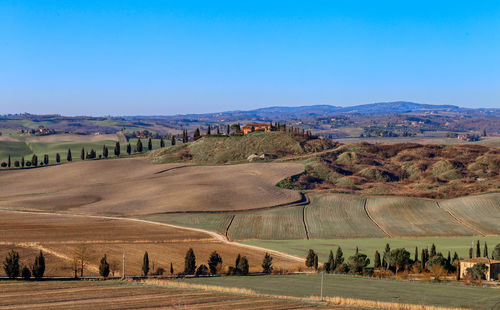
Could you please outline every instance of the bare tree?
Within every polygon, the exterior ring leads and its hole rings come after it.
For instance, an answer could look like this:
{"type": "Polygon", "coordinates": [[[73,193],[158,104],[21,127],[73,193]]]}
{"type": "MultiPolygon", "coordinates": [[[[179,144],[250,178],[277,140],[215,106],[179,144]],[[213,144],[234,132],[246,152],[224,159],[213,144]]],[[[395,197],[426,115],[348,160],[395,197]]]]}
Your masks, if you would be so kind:
{"type": "Polygon", "coordinates": [[[84,269],[86,265],[87,265],[90,258],[91,252],[87,244],[82,244],[78,246],[74,250],[73,254],[73,258],[75,271],[75,275],[76,275],[76,271],[79,265],[80,269],[80,277],[83,277],[84,273],[84,269]]]}

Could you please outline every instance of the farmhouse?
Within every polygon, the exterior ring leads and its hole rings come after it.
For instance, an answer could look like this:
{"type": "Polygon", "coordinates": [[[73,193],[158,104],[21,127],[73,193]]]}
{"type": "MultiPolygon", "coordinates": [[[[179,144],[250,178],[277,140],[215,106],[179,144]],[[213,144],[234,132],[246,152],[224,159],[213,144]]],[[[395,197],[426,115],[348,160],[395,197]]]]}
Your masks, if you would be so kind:
{"type": "Polygon", "coordinates": [[[499,280],[500,270],[500,261],[496,260],[491,260],[486,257],[480,257],[476,258],[462,260],[460,262],[460,278],[463,279],[466,275],[468,268],[472,268],[476,264],[481,263],[485,264],[488,269],[485,274],[487,280],[499,280]]]}
{"type": "Polygon", "coordinates": [[[269,124],[248,124],[242,127],[243,134],[247,134],[253,131],[271,131],[271,125],[269,124]]]}

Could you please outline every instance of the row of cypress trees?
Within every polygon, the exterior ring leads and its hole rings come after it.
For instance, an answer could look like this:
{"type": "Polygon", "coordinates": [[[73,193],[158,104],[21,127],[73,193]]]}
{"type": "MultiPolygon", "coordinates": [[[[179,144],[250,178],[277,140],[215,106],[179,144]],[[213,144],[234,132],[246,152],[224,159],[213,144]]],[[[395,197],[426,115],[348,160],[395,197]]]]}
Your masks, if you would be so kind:
{"type": "Polygon", "coordinates": [[[45,271],[45,259],[41,250],[35,258],[35,260],[30,270],[26,265],[21,270],[19,262],[20,257],[18,252],[11,250],[6,257],[4,263],[4,270],[7,276],[11,279],[17,278],[21,275],[23,279],[28,280],[33,276],[36,280],[40,280],[43,276],[45,271]]]}

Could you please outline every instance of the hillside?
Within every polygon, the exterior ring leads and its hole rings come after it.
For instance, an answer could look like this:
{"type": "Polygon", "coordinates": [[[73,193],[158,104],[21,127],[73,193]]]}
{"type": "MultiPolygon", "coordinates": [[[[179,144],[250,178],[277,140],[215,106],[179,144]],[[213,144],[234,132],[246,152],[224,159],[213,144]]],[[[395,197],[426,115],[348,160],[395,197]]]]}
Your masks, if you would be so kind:
{"type": "MultiPolygon", "coordinates": [[[[189,161],[206,164],[219,164],[248,161],[249,156],[253,154],[259,156],[264,155],[264,160],[269,160],[289,155],[299,155],[321,151],[335,147],[337,144],[332,141],[280,132],[257,132],[241,136],[206,136],[196,141],[186,144],[169,147],[154,152],[152,156],[154,163],[163,163],[189,161]]],[[[253,160],[261,160],[259,157],[253,160]]]]}
{"type": "Polygon", "coordinates": [[[306,172],[299,177],[293,177],[280,183],[283,187],[301,189],[331,189],[337,192],[388,195],[396,195],[435,198],[449,198],[500,190],[500,152],[498,148],[475,145],[426,145],[411,143],[404,143],[388,145],[361,143],[355,144],[343,145],[332,151],[304,160],[306,172]]]}

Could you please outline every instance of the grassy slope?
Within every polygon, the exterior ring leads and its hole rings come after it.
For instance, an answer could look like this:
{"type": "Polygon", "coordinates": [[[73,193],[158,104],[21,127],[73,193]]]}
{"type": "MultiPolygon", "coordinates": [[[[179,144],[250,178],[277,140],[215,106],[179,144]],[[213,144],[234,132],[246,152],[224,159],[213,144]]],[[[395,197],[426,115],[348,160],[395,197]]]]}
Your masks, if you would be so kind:
{"type": "Polygon", "coordinates": [[[214,231],[219,233],[224,234],[230,222],[232,217],[230,214],[212,213],[195,213],[197,214],[189,213],[172,213],[170,214],[154,214],[141,217],[143,219],[153,221],[188,227],[199,228],[214,231]]]}
{"type": "Polygon", "coordinates": [[[275,239],[275,240],[292,238],[301,239],[306,238],[305,230],[302,219],[302,207],[291,207],[287,208],[278,208],[241,214],[237,213],[229,230],[229,236],[233,239],[275,239]]]}
{"type": "Polygon", "coordinates": [[[474,227],[487,234],[500,234],[500,194],[487,194],[471,197],[466,197],[444,201],[440,202],[440,206],[474,227]]]}
{"type": "Polygon", "coordinates": [[[385,235],[379,228],[374,225],[372,221],[367,217],[363,207],[365,199],[358,196],[350,195],[312,194],[310,196],[311,204],[305,208],[305,217],[309,232],[309,236],[314,239],[352,237],[350,238],[363,237],[384,237],[385,235]]]}
{"type": "MultiPolygon", "coordinates": [[[[470,307],[482,309],[490,309],[499,302],[498,297],[498,289],[490,288],[483,288],[459,285],[399,281],[369,278],[362,278],[340,275],[331,275],[327,274],[324,278],[323,292],[325,296],[337,296],[370,300],[405,303],[455,307],[470,307]]],[[[313,275],[272,276],[258,277],[230,277],[208,278],[194,278],[186,281],[192,283],[252,289],[259,293],[294,296],[299,297],[320,296],[321,275],[313,275]]]]}
{"type": "Polygon", "coordinates": [[[448,236],[471,235],[475,234],[475,232],[458,223],[445,211],[439,208],[434,201],[397,197],[381,197],[379,198],[369,198],[367,202],[367,209],[374,220],[393,236],[407,237],[414,236],[448,236]]]}
{"type": "Polygon", "coordinates": [[[320,261],[326,261],[330,250],[336,251],[336,249],[339,245],[343,250],[345,258],[354,254],[356,247],[359,247],[359,251],[367,254],[372,262],[376,250],[382,253],[388,242],[392,249],[404,247],[411,253],[413,259],[415,247],[418,247],[420,257],[420,250],[427,247],[430,249],[433,242],[436,246],[438,252],[442,252],[446,256],[449,250],[453,256],[456,251],[461,258],[468,258],[468,252],[472,242],[479,239],[483,248],[485,242],[487,242],[490,253],[496,244],[500,244],[500,236],[495,237],[442,237],[436,238],[432,237],[416,238],[370,238],[348,239],[329,239],[307,240],[276,240],[244,241],[241,243],[260,246],[289,253],[295,255],[305,257],[309,248],[318,252],[320,261]]]}

